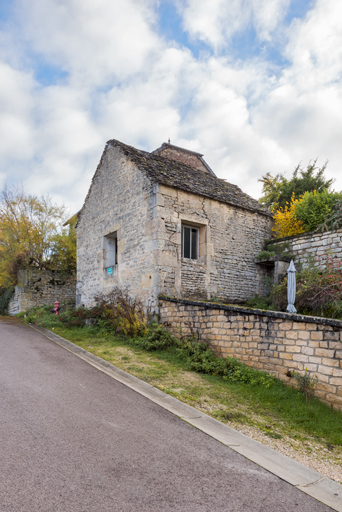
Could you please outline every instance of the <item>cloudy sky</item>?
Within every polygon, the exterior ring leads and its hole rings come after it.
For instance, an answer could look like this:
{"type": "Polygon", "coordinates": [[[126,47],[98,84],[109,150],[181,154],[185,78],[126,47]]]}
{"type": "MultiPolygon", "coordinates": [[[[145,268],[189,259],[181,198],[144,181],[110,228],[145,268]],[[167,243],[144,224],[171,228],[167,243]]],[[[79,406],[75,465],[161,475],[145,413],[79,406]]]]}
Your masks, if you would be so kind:
{"type": "Polygon", "coordinates": [[[256,198],[260,197],[261,187],[257,180],[265,173],[286,172],[288,177],[300,161],[305,167],[311,159],[318,158],[318,166],[329,160],[326,176],[336,178],[335,189],[342,190],[342,0],[0,0],[0,185],[22,182],[27,191],[38,194],[48,194],[56,201],[68,205],[72,213],[81,207],[106,141],[112,138],[151,152],[170,138],[173,144],[200,152],[218,176],[236,184],[256,198]]]}

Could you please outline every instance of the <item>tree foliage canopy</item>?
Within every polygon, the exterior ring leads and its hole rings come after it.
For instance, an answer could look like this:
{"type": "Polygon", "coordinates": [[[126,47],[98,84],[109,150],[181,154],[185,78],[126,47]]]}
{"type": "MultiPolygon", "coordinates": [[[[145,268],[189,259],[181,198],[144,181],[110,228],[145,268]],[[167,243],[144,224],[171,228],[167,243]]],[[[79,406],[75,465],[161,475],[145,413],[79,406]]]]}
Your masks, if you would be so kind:
{"type": "Polygon", "coordinates": [[[317,159],[308,164],[307,168],[303,169],[299,163],[291,176],[293,177],[289,180],[285,178],[284,174],[279,173],[274,176],[268,172],[258,180],[263,183],[262,195],[258,201],[268,207],[274,212],[280,209],[285,209],[287,203],[290,204],[292,198],[298,199],[306,192],[323,192],[324,189],[329,190],[334,181],[333,179],[326,179],[324,175],[327,166],[327,162],[320,168],[316,166],[317,159]]]}
{"type": "Polygon", "coordinates": [[[75,272],[76,264],[76,234],[75,223],[63,226],[66,219],[66,207],[53,204],[49,197],[41,197],[25,194],[22,188],[11,188],[5,187],[0,194],[0,286],[9,287],[15,284],[18,269],[32,267],[53,270],[64,270],[70,272],[75,272]]]}

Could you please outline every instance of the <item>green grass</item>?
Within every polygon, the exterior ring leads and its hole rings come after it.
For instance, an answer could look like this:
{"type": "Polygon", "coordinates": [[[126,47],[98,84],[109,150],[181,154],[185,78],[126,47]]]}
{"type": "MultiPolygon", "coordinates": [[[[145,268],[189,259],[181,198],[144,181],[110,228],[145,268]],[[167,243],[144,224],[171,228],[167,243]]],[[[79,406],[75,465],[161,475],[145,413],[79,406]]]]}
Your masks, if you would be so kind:
{"type": "Polygon", "coordinates": [[[220,376],[201,374],[188,370],[188,363],[179,357],[179,353],[175,347],[170,347],[166,350],[146,351],[135,344],[131,339],[120,337],[97,327],[66,327],[44,307],[38,315],[28,317],[72,342],[175,397],[234,427],[234,425],[246,425],[256,428],[270,438],[275,440],[284,438],[305,444],[313,439],[323,446],[335,450],[337,459],[342,452],[342,413],[331,409],[325,404],[314,398],[307,404],[304,396],[298,390],[288,386],[276,379],[270,387],[239,382],[224,381],[220,376]]]}

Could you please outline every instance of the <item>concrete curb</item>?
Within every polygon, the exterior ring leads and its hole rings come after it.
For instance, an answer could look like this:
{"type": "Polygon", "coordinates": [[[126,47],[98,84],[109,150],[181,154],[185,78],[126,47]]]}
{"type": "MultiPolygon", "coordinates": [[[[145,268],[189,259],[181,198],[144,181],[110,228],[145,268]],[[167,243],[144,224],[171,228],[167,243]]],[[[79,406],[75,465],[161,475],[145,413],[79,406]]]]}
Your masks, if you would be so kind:
{"type": "Polygon", "coordinates": [[[30,326],[45,337],[69,351],[78,357],[104,373],[132,389],[217,440],[300,490],[327,505],[338,512],[342,512],[342,485],[322,475],[258,442],[169,395],[168,395],[147,383],[117,368],[108,362],[92,354],[54,333],[44,328],[31,325],[30,326]]]}

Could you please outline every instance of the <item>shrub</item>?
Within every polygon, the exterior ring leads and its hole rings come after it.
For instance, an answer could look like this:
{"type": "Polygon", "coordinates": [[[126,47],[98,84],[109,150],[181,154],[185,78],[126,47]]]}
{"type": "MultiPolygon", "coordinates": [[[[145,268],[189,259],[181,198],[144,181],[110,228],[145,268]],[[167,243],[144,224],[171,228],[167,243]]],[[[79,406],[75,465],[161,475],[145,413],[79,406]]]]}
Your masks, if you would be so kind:
{"type": "Polygon", "coordinates": [[[234,382],[241,382],[270,387],[275,381],[274,377],[246,366],[241,362],[235,359],[227,357],[223,358],[216,354],[208,342],[198,340],[193,337],[180,339],[173,336],[161,325],[154,323],[150,323],[144,336],[135,337],[130,339],[130,342],[146,350],[175,350],[179,358],[185,362],[188,369],[194,371],[205,374],[219,376],[224,380],[228,380],[234,382]]]}
{"type": "Polygon", "coordinates": [[[295,217],[301,222],[304,227],[305,231],[314,231],[319,225],[324,223],[331,213],[333,207],[337,201],[342,199],[342,193],[329,192],[326,189],[321,192],[306,192],[295,205],[295,217]]]}
{"type": "Polygon", "coordinates": [[[318,226],[317,230],[325,231],[326,230],[336,230],[342,228],[342,199],[338,199],[333,205],[330,212],[326,217],[322,223],[318,226]]]}
{"type": "Polygon", "coordinates": [[[299,391],[305,395],[307,404],[309,403],[314,395],[316,386],[318,380],[316,376],[311,377],[306,368],[304,374],[301,374],[297,372],[293,372],[293,376],[297,382],[298,387],[299,391]]]}
{"type": "Polygon", "coordinates": [[[265,373],[246,366],[241,362],[236,359],[228,357],[224,358],[217,355],[207,342],[203,342],[192,339],[178,340],[178,345],[177,352],[181,359],[185,360],[189,369],[201,373],[219,376],[224,380],[235,382],[240,382],[249,383],[253,385],[261,385],[268,388],[273,385],[275,381],[274,377],[265,373]]]}
{"type": "Polygon", "coordinates": [[[147,333],[147,322],[142,302],[139,300],[131,296],[127,290],[123,290],[116,286],[108,295],[98,295],[95,299],[97,303],[98,313],[101,318],[105,321],[105,325],[114,330],[115,333],[133,337],[143,335],[147,333]]]}
{"type": "Polygon", "coordinates": [[[295,199],[294,193],[291,199],[291,203],[286,203],[285,207],[282,210],[281,208],[276,211],[274,215],[274,219],[275,223],[272,229],[275,232],[276,236],[281,238],[283,237],[295,235],[305,232],[305,228],[303,223],[297,218],[296,213],[296,208],[301,199],[295,199]]]}
{"type": "MultiPolygon", "coordinates": [[[[295,305],[298,311],[303,314],[314,314],[318,316],[325,316],[334,318],[342,316],[342,262],[336,258],[332,258],[328,253],[324,256],[317,259],[319,260],[310,259],[305,266],[296,273],[296,300],[295,305]]],[[[287,305],[287,276],[284,281],[279,285],[273,286],[271,293],[271,300],[276,310],[285,310],[287,305]]]]}
{"type": "Polygon", "coordinates": [[[257,255],[257,259],[260,261],[265,260],[269,258],[277,256],[275,251],[267,250],[263,250],[257,255]]]}
{"type": "Polygon", "coordinates": [[[270,297],[256,295],[256,296],[246,301],[248,307],[256,309],[266,310],[271,309],[271,301],[270,297]]]}
{"type": "Polygon", "coordinates": [[[86,319],[97,319],[101,317],[102,311],[98,306],[91,308],[83,308],[85,307],[74,309],[76,308],[70,308],[60,312],[58,316],[59,321],[60,321],[69,327],[81,327],[85,325],[86,319]]]}
{"type": "Polygon", "coordinates": [[[150,351],[157,350],[164,350],[176,344],[176,340],[162,325],[152,322],[148,326],[145,335],[133,339],[133,343],[141,347],[146,350],[150,351]]]}
{"type": "Polygon", "coordinates": [[[326,189],[320,192],[313,191],[304,193],[299,199],[295,199],[294,193],[291,199],[291,204],[287,203],[283,209],[278,209],[274,215],[275,224],[273,229],[277,237],[283,237],[296,235],[305,232],[312,231],[318,229],[336,229],[342,226],[342,193],[330,192],[326,189]]]}

